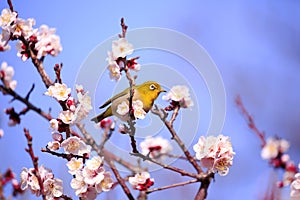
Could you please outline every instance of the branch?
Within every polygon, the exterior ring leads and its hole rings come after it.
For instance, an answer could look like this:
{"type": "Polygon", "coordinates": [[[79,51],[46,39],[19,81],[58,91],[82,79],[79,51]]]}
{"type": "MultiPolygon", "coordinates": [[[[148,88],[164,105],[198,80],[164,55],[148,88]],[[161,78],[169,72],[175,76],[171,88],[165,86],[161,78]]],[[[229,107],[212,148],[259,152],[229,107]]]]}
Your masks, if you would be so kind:
{"type": "Polygon", "coordinates": [[[122,30],[122,34],[119,34],[120,39],[121,38],[125,38],[128,26],[125,24],[124,19],[125,18],[121,18],[121,25],[120,23],[122,30]]]}
{"type": "Polygon", "coordinates": [[[202,169],[200,167],[197,163],[195,159],[191,155],[187,148],[185,146],[181,139],[178,136],[176,132],[173,127],[173,123],[178,113],[180,107],[178,106],[175,108],[170,121],[167,121],[165,117],[165,114],[161,113],[157,106],[151,111],[155,114],[158,115],[168,129],[172,136],[172,139],[174,139],[180,147],[184,153],[190,163],[191,163],[198,173],[198,174],[203,173],[202,169]]]}
{"type": "Polygon", "coordinates": [[[131,193],[129,189],[125,183],[124,179],[121,176],[118,170],[117,170],[115,165],[114,162],[106,157],[104,158],[110,167],[115,176],[122,188],[128,198],[128,199],[133,200],[134,200],[134,198],[131,193]]]}
{"type": "MultiPolygon", "coordinates": [[[[4,94],[8,94],[12,96],[13,98],[13,100],[18,100],[25,104],[28,108],[29,109],[34,111],[49,121],[52,119],[51,115],[46,113],[39,108],[35,106],[26,99],[27,96],[30,96],[27,94],[28,95],[24,98],[22,97],[17,93],[9,88],[7,88],[2,85],[0,85],[0,91],[4,94]]],[[[31,92],[31,91],[32,90],[28,91],[31,92]]]]}
{"type": "Polygon", "coordinates": [[[170,185],[165,186],[157,188],[150,189],[145,192],[148,194],[154,192],[163,190],[173,188],[180,186],[188,185],[189,184],[199,182],[199,180],[197,179],[192,179],[194,180],[184,181],[186,182],[177,183],[170,185]]]}
{"type": "Polygon", "coordinates": [[[30,131],[24,128],[24,130],[25,136],[27,140],[28,148],[25,149],[28,154],[30,155],[34,168],[33,172],[36,177],[37,177],[40,188],[40,191],[44,200],[46,199],[46,197],[44,193],[43,182],[40,175],[39,171],[38,162],[38,157],[34,155],[33,149],[32,146],[32,137],[29,132],[30,131]]]}
{"type": "Polygon", "coordinates": [[[214,178],[214,173],[210,173],[201,183],[201,185],[195,197],[195,200],[202,200],[206,199],[207,195],[207,191],[212,179],[214,178]]]}
{"type": "Polygon", "coordinates": [[[165,164],[153,159],[148,156],[146,156],[140,153],[131,153],[131,155],[139,157],[143,159],[144,160],[146,160],[156,164],[166,169],[179,173],[183,176],[187,176],[192,177],[198,179],[200,181],[206,177],[206,175],[202,173],[200,174],[196,174],[189,172],[186,171],[182,169],[165,164]]]}
{"type": "Polygon", "coordinates": [[[12,13],[13,11],[14,13],[14,10],[11,0],[7,0],[7,2],[12,13]]]}
{"type": "Polygon", "coordinates": [[[242,102],[241,97],[239,96],[237,96],[235,101],[237,106],[246,120],[248,124],[248,126],[259,138],[261,142],[261,145],[262,147],[265,146],[266,142],[264,133],[259,130],[256,126],[254,122],[253,118],[246,109],[242,102]]]}
{"type": "Polygon", "coordinates": [[[69,161],[73,158],[73,157],[78,159],[81,158],[82,158],[84,163],[85,159],[89,158],[88,157],[87,155],[82,155],[84,156],[72,154],[60,153],[53,151],[48,148],[48,146],[45,147],[47,148],[42,148],[41,151],[44,152],[48,153],[55,156],[63,158],[69,161]]]}

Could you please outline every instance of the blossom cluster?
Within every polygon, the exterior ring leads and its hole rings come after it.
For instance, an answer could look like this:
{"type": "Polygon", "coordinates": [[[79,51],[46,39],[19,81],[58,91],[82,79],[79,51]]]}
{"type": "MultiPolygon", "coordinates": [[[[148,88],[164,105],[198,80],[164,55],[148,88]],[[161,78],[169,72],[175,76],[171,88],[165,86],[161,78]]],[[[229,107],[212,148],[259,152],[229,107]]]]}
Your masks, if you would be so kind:
{"type": "Polygon", "coordinates": [[[143,102],[140,100],[136,100],[132,102],[132,109],[134,110],[130,111],[130,109],[128,103],[128,101],[122,101],[117,107],[116,113],[120,115],[120,119],[128,118],[128,114],[129,112],[132,112],[135,118],[138,119],[144,119],[146,115],[146,113],[143,108],[143,102]]]}
{"type": "Polygon", "coordinates": [[[23,61],[27,60],[30,56],[30,53],[28,47],[36,54],[37,58],[41,58],[48,54],[53,56],[57,56],[62,50],[59,36],[55,35],[56,30],[54,28],[50,28],[46,25],[41,25],[39,29],[32,27],[35,25],[35,21],[32,17],[26,20],[19,18],[17,13],[8,9],[3,9],[1,13],[0,20],[0,27],[2,28],[2,32],[0,36],[0,51],[10,50],[8,43],[11,40],[19,40],[16,46],[18,53],[17,55],[22,58],[23,61]]]}
{"type": "Polygon", "coordinates": [[[25,191],[28,187],[31,191],[31,192],[37,196],[40,196],[41,194],[45,194],[47,200],[51,200],[60,197],[63,193],[63,183],[61,179],[55,178],[51,170],[46,168],[43,165],[38,168],[38,172],[33,168],[23,168],[20,175],[21,177],[21,189],[25,191]],[[38,173],[42,183],[40,183],[38,177],[37,178],[37,173],[38,173]],[[42,192],[41,190],[41,185],[39,184],[42,184],[43,190],[42,192]]]}
{"type": "Polygon", "coordinates": [[[183,85],[175,85],[177,86],[173,86],[169,92],[165,95],[162,98],[167,101],[171,101],[171,105],[164,109],[169,110],[173,110],[175,106],[179,105],[180,107],[184,108],[188,108],[193,106],[194,104],[190,96],[189,89],[187,86],[183,85]]]}
{"type": "Polygon", "coordinates": [[[88,160],[85,159],[89,157],[91,151],[90,146],[88,146],[79,138],[74,136],[70,137],[65,140],[62,139],[62,135],[54,132],[53,137],[54,141],[52,141],[47,144],[47,148],[53,151],[56,151],[63,147],[64,153],[71,154],[73,157],[67,162],[68,172],[74,177],[71,182],[71,186],[75,191],[76,195],[84,199],[95,199],[97,195],[103,191],[109,191],[113,185],[113,181],[109,172],[105,171],[103,164],[103,157],[95,156],[88,160]]]}
{"type": "Polygon", "coordinates": [[[150,158],[152,158],[156,159],[161,158],[167,154],[172,150],[172,147],[168,140],[161,137],[152,137],[148,136],[150,137],[146,137],[146,139],[140,143],[141,153],[145,155],[149,155],[150,158]]]}
{"type": "MultiPolygon", "coordinates": [[[[290,196],[291,200],[296,200],[300,199],[300,173],[296,173],[294,178],[293,183],[292,181],[290,188],[291,186],[290,196]]],[[[300,164],[299,162],[298,169],[300,169],[300,164]]]]}
{"type": "Polygon", "coordinates": [[[50,121],[51,127],[54,131],[64,132],[64,125],[69,125],[74,123],[80,121],[86,117],[92,108],[91,103],[91,99],[89,95],[88,97],[88,92],[85,92],[82,86],[80,85],[76,85],[77,102],[72,96],[71,98],[71,89],[66,86],[68,85],[59,83],[55,83],[54,85],[50,86],[45,94],[54,98],[58,101],[65,105],[67,109],[62,111],[59,113],[59,117],[57,119],[53,119],[50,121]]]}
{"type": "Polygon", "coordinates": [[[112,51],[108,53],[107,61],[108,63],[108,69],[110,73],[110,78],[117,81],[120,80],[122,70],[126,70],[130,69],[135,71],[139,71],[140,69],[140,65],[135,61],[139,58],[132,58],[126,59],[127,56],[132,54],[133,52],[133,45],[128,42],[125,38],[119,38],[118,40],[114,40],[112,43],[112,51]]]}
{"type": "Polygon", "coordinates": [[[293,161],[289,158],[291,157],[286,153],[288,150],[290,146],[289,142],[283,139],[277,138],[268,138],[265,145],[263,147],[261,152],[261,156],[264,160],[268,160],[271,165],[275,168],[280,168],[284,170],[283,179],[276,184],[280,187],[289,186],[291,183],[294,179],[294,177],[297,172],[297,168],[293,161]]]}
{"type": "Polygon", "coordinates": [[[14,71],[13,67],[9,66],[8,65],[6,62],[2,62],[0,72],[0,78],[2,82],[3,82],[6,87],[8,87],[13,90],[15,89],[17,85],[17,81],[12,79],[14,75],[14,71]]]}
{"type": "Polygon", "coordinates": [[[128,180],[131,185],[132,185],[133,189],[142,191],[146,190],[154,184],[154,179],[152,178],[150,178],[150,174],[147,172],[142,172],[140,173],[135,174],[135,176],[131,177],[130,176],[128,180]]]}
{"type": "Polygon", "coordinates": [[[227,175],[229,171],[229,167],[232,166],[233,158],[235,154],[233,151],[232,145],[228,136],[220,135],[216,137],[214,136],[209,136],[206,138],[202,136],[199,138],[198,143],[193,146],[193,148],[196,153],[196,158],[201,161],[202,166],[208,168],[208,171],[209,170],[214,173],[218,172],[221,176],[223,176],[227,175]]]}
{"type": "Polygon", "coordinates": [[[113,185],[113,180],[111,176],[110,172],[106,171],[103,166],[103,158],[99,157],[100,156],[95,156],[85,162],[85,166],[82,159],[72,158],[67,164],[69,169],[69,173],[74,177],[71,182],[71,187],[75,190],[75,194],[83,199],[95,199],[98,193],[110,191],[113,185]]]}

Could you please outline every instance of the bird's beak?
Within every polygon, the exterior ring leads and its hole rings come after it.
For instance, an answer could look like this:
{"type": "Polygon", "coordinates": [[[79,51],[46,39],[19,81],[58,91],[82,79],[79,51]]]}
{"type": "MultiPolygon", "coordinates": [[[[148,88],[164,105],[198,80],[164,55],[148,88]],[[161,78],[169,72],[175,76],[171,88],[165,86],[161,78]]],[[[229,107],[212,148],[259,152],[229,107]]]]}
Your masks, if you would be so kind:
{"type": "Polygon", "coordinates": [[[168,92],[166,90],[162,89],[161,88],[160,92],[168,92]]]}

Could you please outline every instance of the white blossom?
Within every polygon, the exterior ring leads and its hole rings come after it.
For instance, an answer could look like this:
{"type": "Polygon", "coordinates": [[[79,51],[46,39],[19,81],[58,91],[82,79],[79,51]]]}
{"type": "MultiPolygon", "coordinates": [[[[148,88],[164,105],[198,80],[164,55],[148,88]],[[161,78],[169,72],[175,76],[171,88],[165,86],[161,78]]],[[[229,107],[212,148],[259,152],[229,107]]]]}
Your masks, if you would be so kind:
{"type": "Polygon", "coordinates": [[[111,175],[110,172],[105,172],[104,174],[104,178],[100,183],[95,185],[95,186],[97,193],[106,192],[110,191],[111,187],[112,187],[114,182],[112,178],[111,179],[111,175]]]}
{"type": "Polygon", "coordinates": [[[269,138],[268,137],[267,142],[262,149],[261,153],[261,157],[266,160],[276,158],[279,153],[283,153],[287,151],[289,147],[289,142],[283,139],[269,138]]]}
{"type": "Polygon", "coordinates": [[[127,101],[124,101],[120,103],[117,107],[117,111],[116,112],[121,115],[124,115],[128,113],[129,111],[129,107],[127,103],[125,102],[127,101]]]}
{"type": "Polygon", "coordinates": [[[1,139],[4,135],[4,133],[3,129],[0,128],[0,137],[1,139]]]}
{"type": "Polygon", "coordinates": [[[39,58],[48,54],[53,55],[51,56],[56,56],[62,51],[62,47],[60,43],[60,37],[56,35],[55,34],[56,30],[54,28],[50,28],[46,25],[42,25],[39,29],[37,35],[37,41],[38,41],[35,45],[35,49],[38,51],[37,56],[39,58]]]}
{"type": "Polygon", "coordinates": [[[52,119],[48,122],[50,123],[50,128],[55,131],[57,131],[59,126],[59,123],[57,119],[52,119]]]}
{"type": "Polygon", "coordinates": [[[119,58],[119,57],[123,58],[133,53],[133,45],[128,42],[125,38],[119,38],[119,39],[112,42],[112,53],[115,59],[119,58]]]}
{"type": "Polygon", "coordinates": [[[84,180],[87,184],[91,185],[98,184],[104,179],[104,168],[101,167],[95,170],[92,170],[90,169],[86,166],[85,166],[82,172],[83,178],[84,176],[84,180]]]}
{"type": "Polygon", "coordinates": [[[172,147],[168,140],[161,137],[150,137],[150,136],[140,143],[141,151],[142,151],[141,153],[145,155],[148,155],[148,153],[151,158],[159,158],[165,154],[169,153],[172,149],[172,147]]]}
{"type": "Polygon", "coordinates": [[[82,173],[83,172],[79,171],[74,175],[76,176],[72,179],[70,184],[73,189],[75,190],[75,194],[78,196],[80,196],[86,192],[87,192],[88,186],[88,185],[84,180],[84,176],[83,178],[82,173]]]}
{"type": "Polygon", "coordinates": [[[8,39],[5,35],[7,31],[3,30],[2,29],[2,33],[0,35],[0,52],[3,51],[11,50],[9,49],[11,48],[10,45],[8,44],[9,36],[8,39]]]}
{"type": "Polygon", "coordinates": [[[13,90],[16,88],[17,83],[18,82],[12,79],[14,75],[14,71],[13,67],[9,66],[8,65],[6,62],[2,62],[1,66],[0,75],[0,79],[2,79],[5,85],[6,86],[13,90]]]}
{"type": "Polygon", "coordinates": [[[14,37],[18,37],[22,36],[26,39],[27,39],[35,33],[38,31],[35,29],[33,29],[33,27],[35,24],[35,20],[32,18],[28,18],[30,19],[25,20],[21,18],[17,18],[16,22],[15,23],[13,27],[12,25],[12,29],[11,32],[12,32],[14,37]]]}
{"type": "Polygon", "coordinates": [[[62,120],[63,123],[67,124],[71,124],[75,121],[76,117],[73,111],[72,113],[70,110],[65,110],[67,111],[62,111],[59,113],[59,117],[57,117],[61,120],[62,120]]]}
{"type": "Polygon", "coordinates": [[[69,170],[68,172],[73,175],[74,175],[78,172],[77,171],[83,168],[83,159],[81,158],[78,159],[73,157],[70,161],[66,162],[68,163],[66,164],[69,170]]]}
{"type": "Polygon", "coordinates": [[[86,153],[89,154],[90,152],[90,151],[86,144],[79,138],[75,136],[73,136],[68,138],[61,143],[61,147],[63,147],[65,152],[77,155],[82,155],[86,153]]]}
{"type": "Polygon", "coordinates": [[[11,12],[11,10],[6,8],[2,10],[0,18],[0,25],[2,29],[5,29],[10,26],[16,21],[17,17],[17,13],[15,12],[11,12]]]}
{"type": "Polygon", "coordinates": [[[64,101],[68,99],[70,95],[71,91],[71,88],[68,88],[66,84],[55,83],[54,85],[49,86],[49,87],[46,93],[44,94],[52,97],[53,97],[59,101],[64,101]]]}
{"type": "Polygon", "coordinates": [[[138,173],[133,177],[129,177],[128,182],[132,185],[133,189],[139,190],[141,191],[146,190],[154,184],[154,179],[152,178],[150,178],[150,174],[147,172],[140,172],[142,173],[138,173]]]}
{"type": "Polygon", "coordinates": [[[179,102],[179,105],[183,108],[185,108],[192,107],[194,104],[190,96],[189,89],[187,86],[183,85],[177,85],[173,87],[172,87],[170,91],[165,95],[163,95],[162,99],[167,101],[171,100],[177,102],[179,102]]]}
{"type": "Polygon", "coordinates": [[[44,190],[46,195],[46,199],[51,200],[55,198],[60,197],[63,193],[63,184],[62,180],[56,178],[52,179],[48,178],[43,183],[44,190]]]}
{"type": "Polygon", "coordinates": [[[48,148],[53,151],[55,151],[59,149],[60,147],[60,143],[57,141],[50,141],[49,143],[48,141],[47,148],[48,148]]]}
{"type": "Polygon", "coordinates": [[[193,146],[193,148],[196,153],[196,158],[201,161],[201,164],[213,172],[217,172],[222,176],[227,175],[229,168],[232,164],[233,157],[235,153],[233,151],[231,143],[229,137],[221,135],[220,135],[216,137],[214,136],[209,136],[206,138],[202,136],[199,138],[198,143],[193,146]]]}
{"type": "MultiPolygon", "coordinates": [[[[300,198],[300,173],[297,173],[294,178],[295,178],[293,182],[291,183],[290,190],[290,196],[291,200],[299,200],[300,198]]],[[[300,166],[299,167],[300,169],[300,166]]]]}

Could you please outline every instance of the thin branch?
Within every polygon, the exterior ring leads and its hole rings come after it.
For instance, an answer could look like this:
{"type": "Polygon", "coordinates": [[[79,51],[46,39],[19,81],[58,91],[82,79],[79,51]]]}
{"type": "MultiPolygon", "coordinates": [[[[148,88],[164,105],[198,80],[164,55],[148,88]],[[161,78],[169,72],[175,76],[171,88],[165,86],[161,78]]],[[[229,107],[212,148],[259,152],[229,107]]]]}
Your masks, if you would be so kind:
{"type": "Polygon", "coordinates": [[[32,86],[28,93],[27,94],[25,98],[28,102],[29,98],[35,87],[35,84],[32,84],[32,86]]]}
{"type": "Polygon", "coordinates": [[[44,200],[46,199],[46,197],[44,193],[43,182],[40,175],[39,171],[38,162],[38,157],[34,155],[34,152],[32,146],[32,137],[29,132],[30,131],[24,128],[24,133],[27,140],[27,142],[28,148],[25,149],[28,154],[30,155],[34,168],[33,172],[36,177],[37,177],[40,188],[40,191],[44,200]]]}
{"type": "Polygon", "coordinates": [[[119,34],[120,39],[121,38],[125,38],[126,36],[126,34],[128,26],[125,24],[124,19],[125,18],[121,18],[121,25],[120,23],[122,30],[122,34],[119,34]]]}
{"type": "Polygon", "coordinates": [[[237,96],[235,101],[237,106],[246,120],[248,124],[248,126],[259,138],[261,142],[261,145],[262,147],[265,146],[266,142],[264,133],[259,130],[256,126],[254,122],[253,118],[246,109],[245,106],[244,106],[240,96],[237,96]]]}
{"type": "Polygon", "coordinates": [[[189,184],[199,182],[199,180],[197,179],[193,179],[191,180],[179,183],[172,184],[170,185],[164,186],[157,188],[150,189],[145,192],[148,193],[148,194],[154,192],[168,189],[173,188],[180,186],[188,185],[189,184]]]}
{"type": "Polygon", "coordinates": [[[80,156],[82,155],[69,154],[64,153],[60,153],[53,151],[48,148],[48,146],[45,147],[47,148],[42,148],[41,151],[44,152],[48,153],[55,156],[63,158],[69,161],[73,158],[73,157],[78,159],[81,158],[84,160],[89,158],[88,157],[87,155],[80,156]]]}
{"type": "Polygon", "coordinates": [[[202,200],[206,199],[207,195],[207,191],[212,179],[214,178],[214,173],[210,173],[202,182],[201,180],[201,185],[194,199],[197,200],[202,200]]]}
{"type": "Polygon", "coordinates": [[[54,69],[56,76],[55,82],[57,82],[61,84],[62,84],[61,74],[61,70],[63,65],[62,63],[60,64],[56,64],[54,67],[54,69]]]}
{"type": "Polygon", "coordinates": [[[31,103],[25,98],[22,97],[17,93],[9,88],[7,88],[2,85],[0,85],[0,91],[4,94],[8,94],[12,96],[14,98],[12,99],[18,100],[25,104],[28,108],[29,109],[34,111],[49,121],[52,119],[51,115],[43,111],[39,108],[35,106],[31,103]]]}
{"type": "Polygon", "coordinates": [[[7,2],[12,13],[13,11],[14,13],[14,10],[13,5],[11,0],[7,0],[7,2]]]}
{"type": "Polygon", "coordinates": [[[203,180],[205,177],[205,175],[203,173],[199,174],[195,174],[173,166],[165,164],[153,159],[148,156],[146,156],[140,153],[131,153],[131,155],[142,158],[144,160],[146,160],[156,164],[166,169],[179,173],[183,176],[187,176],[192,177],[198,179],[199,179],[199,181],[203,180]]]}
{"type": "Polygon", "coordinates": [[[164,114],[159,112],[161,112],[157,107],[153,109],[152,108],[152,112],[160,117],[160,118],[168,129],[172,136],[172,139],[174,139],[180,147],[184,153],[188,160],[193,166],[199,174],[204,172],[203,171],[197,163],[193,156],[192,157],[190,153],[188,150],[185,146],[181,139],[178,136],[176,132],[173,127],[173,123],[177,115],[178,115],[179,107],[174,109],[174,111],[170,121],[167,121],[164,114]]]}
{"type": "Polygon", "coordinates": [[[105,158],[106,162],[107,162],[115,176],[122,188],[124,192],[128,198],[128,199],[133,200],[134,200],[134,198],[131,193],[129,189],[125,183],[124,179],[121,176],[118,170],[117,170],[115,165],[114,162],[106,157],[105,158]]]}
{"type": "MultiPolygon", "coordinates": [[[[114,127],[109,126],[111,127],[106,127],[103,133],[102,140],[100,144],[99,143],[99,147],[100,151],[102,151],[106,142],[108,141],[112,134],[114,130],[114,127]]],[[[113,123],[115,123],[114,121],[113,123]]]]}

